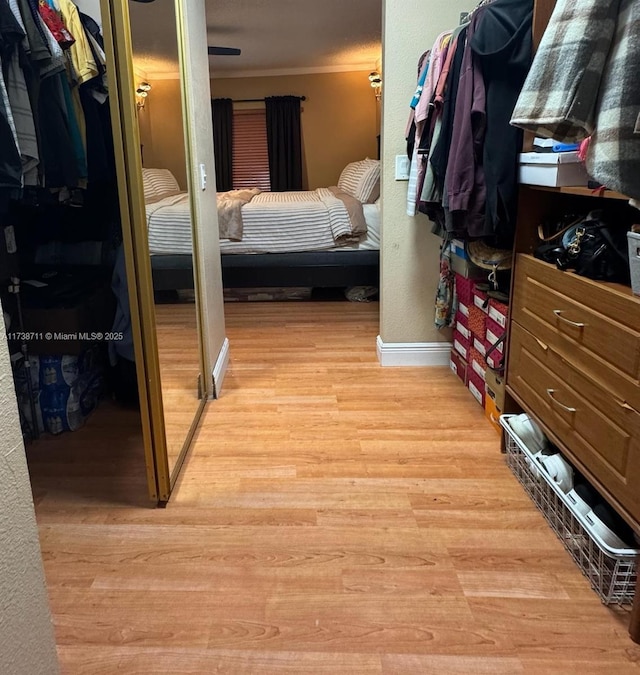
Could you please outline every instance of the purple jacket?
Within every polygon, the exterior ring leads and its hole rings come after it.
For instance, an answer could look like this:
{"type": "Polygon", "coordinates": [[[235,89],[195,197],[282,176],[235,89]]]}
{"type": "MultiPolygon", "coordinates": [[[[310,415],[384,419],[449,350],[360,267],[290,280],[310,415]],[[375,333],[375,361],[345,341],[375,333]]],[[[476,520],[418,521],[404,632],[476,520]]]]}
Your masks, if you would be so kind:
{"type": "Polygon", "coordinates": [[[470,47],[470,43],[484,13],[484,8],[480,8],[474,15],[467,32],[467,38],[461,71],[453,125],[453,131],[445,180],[448,202],[448,208],[452,213],[455,231],[464,230],[469,236],[480,236],[484,234],[485,226],[485,210],[486,193],[484,173],[482,162],[486,119],[486,108],[485,85],[479,65],[470,47]]]}

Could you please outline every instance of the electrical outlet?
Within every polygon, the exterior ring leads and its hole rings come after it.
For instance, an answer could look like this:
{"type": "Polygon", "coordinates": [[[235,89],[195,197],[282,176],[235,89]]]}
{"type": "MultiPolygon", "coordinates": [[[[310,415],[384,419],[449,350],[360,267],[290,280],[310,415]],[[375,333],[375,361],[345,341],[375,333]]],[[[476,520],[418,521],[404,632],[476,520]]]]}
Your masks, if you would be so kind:
{"type": "Polygon", "coordinates": [[[395,180],[400,181],[409,180],[410,166],[410,162],[408,156],[404,155],[397,155],[395,159],[395,180]]]}

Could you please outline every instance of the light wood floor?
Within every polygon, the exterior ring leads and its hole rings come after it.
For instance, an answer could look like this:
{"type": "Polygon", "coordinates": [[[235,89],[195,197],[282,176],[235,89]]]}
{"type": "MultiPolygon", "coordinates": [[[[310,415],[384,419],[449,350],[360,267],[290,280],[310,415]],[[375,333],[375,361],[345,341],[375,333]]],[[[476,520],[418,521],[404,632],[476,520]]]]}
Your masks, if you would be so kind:
{"type": "Polygon", "coordinates": [[[116,473],[119,460],[133,472],[135,448],[116,445],[107,421],[116,414],[106,406],[89,421],[101,430],[83,457],[78,449],[67,461],[71,477],[44,459],[32,463],[43,554],[61,660],[65,673],[150,673],[367,674],[479,673],[496,674],[639,673],[640,649],[626,637],[626,613],[606,609],[600,602],[503,463],[497,437],[475,402],[448,369],[380,368],[376,361],[377,304],[307,303],[228,304],[227,324],[232,360],[221,398],[209,405],[173,500],[162,510],[140,508],[140,499],[126,494],[139,479],[116,473]]]}
{"type": "Polygon", "coordinates": [[[197,325],[196,305],[192,302],[155,304],[158,353],[163,402],[163,407],[169,464],[169,470],[172,471],[181,452],[200,403],[197,384],[200,371],[200,362],[197,325]]]}

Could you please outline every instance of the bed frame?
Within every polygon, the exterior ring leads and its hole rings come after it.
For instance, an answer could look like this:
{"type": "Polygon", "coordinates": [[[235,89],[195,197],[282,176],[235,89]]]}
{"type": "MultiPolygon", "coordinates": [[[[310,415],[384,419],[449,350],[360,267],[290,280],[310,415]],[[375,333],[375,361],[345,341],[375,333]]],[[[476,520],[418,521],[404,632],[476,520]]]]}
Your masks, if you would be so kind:
{"type": "MultiPolygon", "coordinates": [[[[379,286],[379,251],[375,250],[351,251],[325,251],[277,254],[225,254],[221,255],[223,284],[224,288],[298,287],[333,288],[356,286],[379,286]]],[[[154,291],[194,289],[192,258],[189,254],[161,255],[151,255],[154,291]]]]}

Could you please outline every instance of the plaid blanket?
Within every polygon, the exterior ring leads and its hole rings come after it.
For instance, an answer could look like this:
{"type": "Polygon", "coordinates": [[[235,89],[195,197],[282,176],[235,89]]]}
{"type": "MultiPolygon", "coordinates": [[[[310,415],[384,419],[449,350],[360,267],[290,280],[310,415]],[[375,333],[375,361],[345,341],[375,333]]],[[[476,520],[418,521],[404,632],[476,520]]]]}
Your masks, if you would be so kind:
{"type": "Polygon", "coordinates": [[[637,72],[640,67],[640,3],[636,0],[558,0],[511,119],[511,124],[531,131],[538,136],[553,138],[563,142],[575,142],[592,135],[587,158],[587,168],[591,176],[606,186],[634,197],[640,197],[640,79],[637,72]]]}

